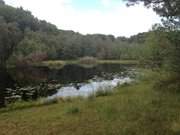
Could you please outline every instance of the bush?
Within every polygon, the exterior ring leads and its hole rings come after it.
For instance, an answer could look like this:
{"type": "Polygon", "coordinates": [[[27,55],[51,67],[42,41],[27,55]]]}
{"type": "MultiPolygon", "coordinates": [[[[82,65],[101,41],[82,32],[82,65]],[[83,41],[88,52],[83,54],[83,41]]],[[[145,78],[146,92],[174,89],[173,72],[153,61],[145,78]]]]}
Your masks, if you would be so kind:
{"type": "Polygon", "coordinates": [[[175,73],[166,73],[162,75],[161,75],[154,84],[154,88],[158,90],[163,90],[164,92],[164,90],[172,92],[180,92],[180,76],[175,73]]]}
{"type": "Polygon", "coordinates": [[[83,64],[88,65],[97,64],[97,59],[93,57],[85,56],[87,57],[80,58],[78,61],[79,64],[83,64]]]}

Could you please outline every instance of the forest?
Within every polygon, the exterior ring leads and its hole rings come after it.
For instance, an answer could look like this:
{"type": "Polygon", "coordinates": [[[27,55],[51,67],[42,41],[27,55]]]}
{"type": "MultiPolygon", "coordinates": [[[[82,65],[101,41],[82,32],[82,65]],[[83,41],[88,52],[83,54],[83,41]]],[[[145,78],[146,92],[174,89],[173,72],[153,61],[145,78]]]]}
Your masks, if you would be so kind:
{"type": "Polygon", "coordinates": [[[23,8],[15,8],[7,5],[2,1],[0,6],[0,10],[1,44],[1,56],[0,58],[3,65],[8,62],[9,63],[15,65],[17,64],[20,65],[28,64],[38,62],[45,60],[69,60],[81,58],[87,56],[94,57],[98,59],[103,59],[110,60],[114,59],[121,60],[128,59],[132,60],[143,59],[145,52],[146,45],[150,37],[154,34],[153,29],[151,32],[143,33],[133,36],[129,38],[123,37],[115,37],[112,35],[101,35],[103,34],[84,35],[71,31],[66,31],[58,29],[55,25],[49,23],[43,20],[40,20],[36,18],[28,11],[23,10],[23,8]]]}

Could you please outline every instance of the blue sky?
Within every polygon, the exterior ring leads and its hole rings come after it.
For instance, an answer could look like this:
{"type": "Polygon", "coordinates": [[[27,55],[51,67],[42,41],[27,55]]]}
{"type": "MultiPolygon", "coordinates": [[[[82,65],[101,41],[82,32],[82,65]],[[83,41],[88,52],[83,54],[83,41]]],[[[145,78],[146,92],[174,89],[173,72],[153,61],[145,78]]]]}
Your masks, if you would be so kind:
{"type": "Polygon", "coordinates": [[[122,0],[73,0],[72,3],[72,4],[74,7],[75,8],[79,10],[92,10],[96,9],[101,10],[106,10],[112,8],[118,4],[121,5],[119,4],[123,4],[122,0]]]}
{"type": "Polygon", "coordinates": [[[128,37],[132,35],[150,30],[152,25],[160,22],[160,18],[150,9],[146,9],[142,4],[130,7],[127,7],[125,2],[122,0],[5,0],[6,3],[13,6],[18,7],[22,6],[23,8],[31,11],[33,15],[34,15],[40,19],[43,19],[56,25],[58,28],[66,30],[73,30],[80,33],[85,34],[92,34],[96,33],[107,34],[111,34],[117,36],[126,36],[128,37]]]}
{"type": "Polygon", "coordinates": [[[76,0],[72,1],[74,7],[78,9],[83,9],[84,10],[89,9],[93,9],[100,8],[101,7],[100,2],[101,1],[93,0],[87,0],[89,1],[85,0],[87,1],[83,0],[76,0]]]}

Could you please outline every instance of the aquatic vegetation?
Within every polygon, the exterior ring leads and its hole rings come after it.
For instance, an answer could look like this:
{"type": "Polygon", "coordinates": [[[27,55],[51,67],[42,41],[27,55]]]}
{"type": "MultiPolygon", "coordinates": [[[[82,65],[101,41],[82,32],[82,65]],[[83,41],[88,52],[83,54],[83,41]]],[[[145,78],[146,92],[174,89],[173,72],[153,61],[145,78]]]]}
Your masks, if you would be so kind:
{"type": "Polygon", "coordinates": [[[77,64],[86,65],[96,65],[98,62],[99,61],[95,58],[94,57],[90,57],[86,56],[87,57],[80,58],[77,62],[79,63],[77,64]]]}
{"type": "Polygon", "coordinates": [[[45,61],[38,64],[35,66],[43,66],[48,67],[54,69],[60,69],[64,67],[66,63],[67,62],[59,60],[55,61],[52,61],[48,60],[50,61],[45,61]]]}

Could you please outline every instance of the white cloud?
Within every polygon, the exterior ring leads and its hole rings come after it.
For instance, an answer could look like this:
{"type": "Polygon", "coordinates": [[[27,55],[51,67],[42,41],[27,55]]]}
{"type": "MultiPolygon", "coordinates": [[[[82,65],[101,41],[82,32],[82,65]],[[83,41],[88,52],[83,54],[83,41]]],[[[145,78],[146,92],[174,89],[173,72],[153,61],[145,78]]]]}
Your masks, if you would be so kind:
{"type": "Polygon", "coordinates": [[[111,0],[100,0],[101,4],[106,7],[110,6],[111,4],[111,0]]]}
{"type": "MultiPolygon", "coordinates": [[[[61,29],[69,30],[73,30],[84,34],[90,33],[89,34],[97,33],[108,34],[112,34],[116,36],[128,36],[142,32],[147,31],[151,28],[152,24],[156,23],[160,21],[159,17],[155,14],[152,10],[144,8],[142,5],[138,5],[133,7],[129,7],[129,8],[122,4],[118,5],[111,10],[104,11],[100,10],[79,10],[74,8],[72,2],[72,0],[4,0],[9,4],[15,6],[21,6],[25,9],[26,9],[30,10],[33,14],[34,15],[41,19],[44,19],[56,25],[61,29]]],[[[108,6],[109,3],[110,5],[110,0],[101,0],[104,4],[104,6],[108,6]]]]}

